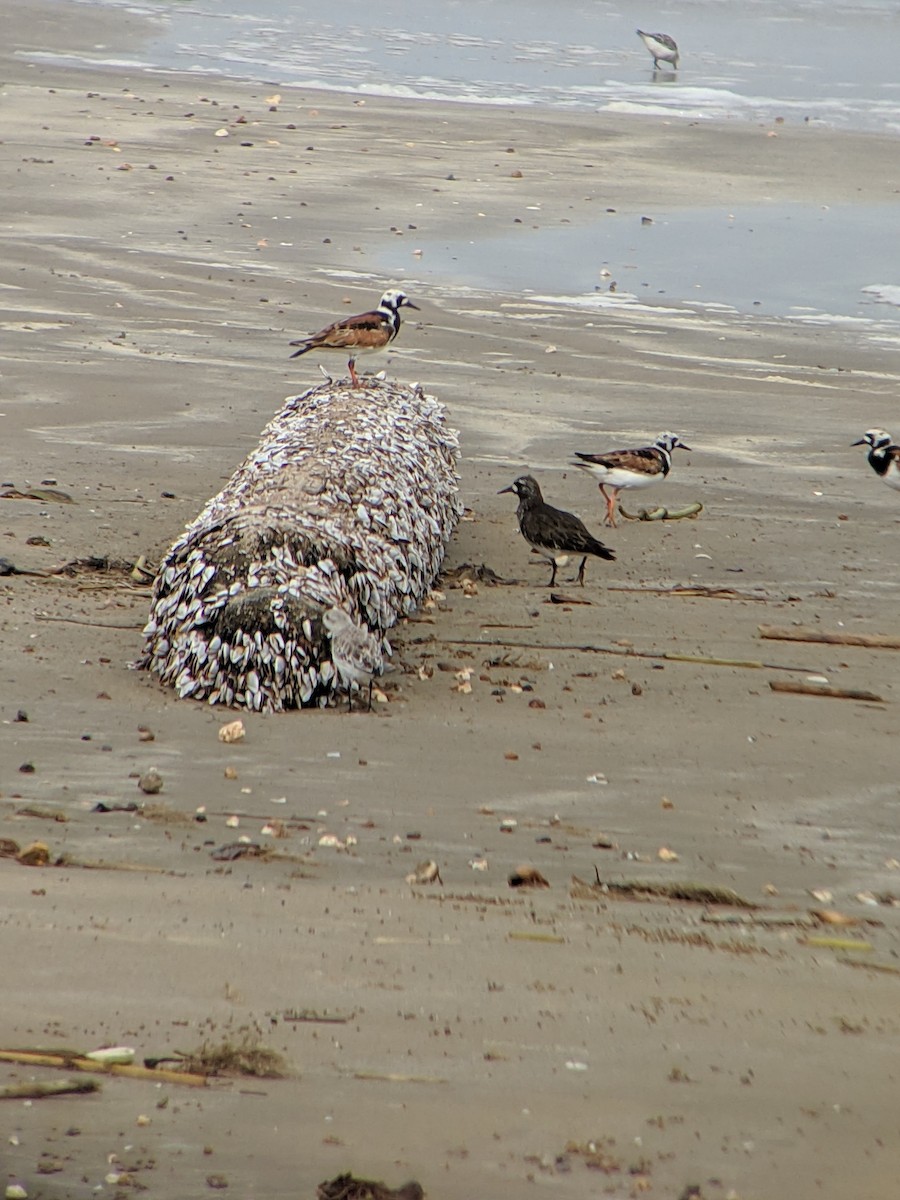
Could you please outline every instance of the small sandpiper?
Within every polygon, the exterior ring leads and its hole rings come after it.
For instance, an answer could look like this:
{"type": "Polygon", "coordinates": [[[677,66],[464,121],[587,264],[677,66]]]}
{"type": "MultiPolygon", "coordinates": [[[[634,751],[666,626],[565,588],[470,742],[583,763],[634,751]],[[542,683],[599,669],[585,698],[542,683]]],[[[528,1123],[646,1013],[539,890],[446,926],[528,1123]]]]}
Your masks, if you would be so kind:
{"type": "Polygon", "coordinates": [[[661,33],[649,33],[638,29],[636,32],[653,58],[654,69],[658,69],[660,62],[671,64],[673,70],[678,70],[679,54],[677,44],[671,36],[661,33]]]}
{"type": "Polygon", "coordinates": [[[356,623],[343,609],[334,606],[323,613],[322,621],[331,638],[332,659],[340,684],[348,690],[348,709],[352,711],[352,695],[354,690],[361,690],[364,685],[368,685],[368,711],[372,710],[372,694],[374,678],[384,672],[384,662],[380,641],[369,631],[356,623]]]}
{"type": "Polygon", "coordinates": [[[582,461],[572,464],[597,477],[607,508],[606,525],[616,527],[616,503],[620,490],[646,487],[665,478],[670,472],[672,465],[672,452],[676,447],[691,450],[675,433],[663,432],[651,446],[592,454],[575,451],[576,457],[582,461]]]}
{"type": "Polygon", "coordinates": [[[863,437],[852,443],[853,446],[866,445],[871,448],[867,456],[869,464],[883,482],[895,490],[900,490],[900,446],[893,444],[890,433],[880,429],[869,429],[863,437]]]}
{"type": "Polygon", "coordinates": [[[589,554],[610,561],[615,559],[615,553],[593,537],[580,518],[569,512],[552,507],[544,501],[537,481],[530,475],[519,476],[510,486],[500,490],[499,494],[514,492],[519,498],[517,516],[521,534],[532,548],[553,564],[548,587],[555,584],[557,568],[565,565],[571,556],[583,555],[576,580],[583,588],[586,559],[589,554]]]}
{"type": "Polygon", "coordinates": [[[362,355],[383,352],[396,337],[401,325],[400,310],[403,306],[418,310],[402,290],[388,290],[383,295],[376,309],[339,320],[317,332],[291,342],[290,345],[300,347],[291,357],[297,357],[312,351],[329,351],[346,352],[349,356],[348,365],[353,388],[361,386],[355,367],[357,358],[362,355]]]}

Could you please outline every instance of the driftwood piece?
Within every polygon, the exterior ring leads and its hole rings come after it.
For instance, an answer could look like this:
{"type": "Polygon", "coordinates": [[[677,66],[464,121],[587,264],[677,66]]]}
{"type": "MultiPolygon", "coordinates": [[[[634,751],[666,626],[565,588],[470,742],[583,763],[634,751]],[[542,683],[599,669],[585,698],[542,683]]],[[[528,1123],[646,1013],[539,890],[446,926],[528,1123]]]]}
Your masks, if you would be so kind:
{"type": "Polygon", "coordinates": [[[0,1087],[0,1099],[39,1099],[72,1094],[87,1094],[96,1092],[100,1089],[100,1085],[95,1079],[79,1080],[72,1080],[56,1082],[29,1082],[21,1084],[14,1084],[0,1087]]]}
{"type": "Polygon", "coordinates": [[[576,876],[572,877],[570,893],[574,899],[621,898],[643,900],[665,900],[729,906],[749,910],[758,909],[757,905],[741,896],[731,888],[690,882],[664,882],[631,880],[613,881],[602,881],[595,868],[596,879],[594,883],[589,883],[576,876]]]}
{"type": "Polygon", "coordinates": [[[444,407],[420,389],[370,379],[364,388],[352,389],[328,382],[289,400],[263,431],[259,445],[165,555],[157,574],[141,663],[182,696],[264,712],[327,703],[338,683],[321,614],[335,605],[382,641],[394,622],[418,608],[439,573],[446,545],[462,510],[458,494],[458,439],[446,423],[444,407]]]}
{"type": "Polygon", "coordinates": [[[54,1053],[22,1050],[0,1050],[0,1061],[42,1067],[51,1067],[97,1074],[112,1074],[130,1078],[180,1084],[197,1087],[207,1087],[207,1080],[205,1076],[170,1070],[154,1070],[131,1064],[104,1064],[77,1054],[54,1053]]]}
{"type": "Polygon", "coordinates": [[[885,703],[884,698],[872,692],[864,690],[843,688],[835,686],[795,680],[772,680],[769,687],[776,692],[822,697],[828,697],[877,703],[885,703]]]}
{"type": "Polygon", "coordinates": [[[784,627],[768,625],[759,625],[758,630],[760,637],[764,639],[863,647],[877,649],[900,649],[900,637],[894,635],[864,634],[826,631],[804,626],[784,627]]]}

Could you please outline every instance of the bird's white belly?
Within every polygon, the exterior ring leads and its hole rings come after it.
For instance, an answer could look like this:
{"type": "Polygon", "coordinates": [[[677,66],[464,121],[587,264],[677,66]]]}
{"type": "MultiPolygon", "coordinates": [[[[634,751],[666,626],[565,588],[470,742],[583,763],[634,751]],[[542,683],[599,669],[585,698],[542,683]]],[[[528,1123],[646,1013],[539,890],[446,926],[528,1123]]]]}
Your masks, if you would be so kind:
{"type": "Polygon", "coordinates": [[[890,487],[896,490],[900,490],[900,468],[896,463],[892,463],[888,468],[883,478],[885,483],[890,487]]]}
{"type": "Polygon", "coordinates": [[[570,553],[564,553],[548,548],[530,543],[533,551],[559,567],[564,567],[569,562],[570,553]]]}
{"type": "Polygon", "coordinates": [[[664,43],[646,35],[643,39],[646,47],[655,57],[670,59],[674,57],[674,51],[664,43]]]}
{"type": "Polygon", "coordinates": [[[649,475],[632,473],[616,468],[611,468],[601,480],[605,485],[625,489],[634,489],[647,487],[665,477],[660,473],[649,475]]]}

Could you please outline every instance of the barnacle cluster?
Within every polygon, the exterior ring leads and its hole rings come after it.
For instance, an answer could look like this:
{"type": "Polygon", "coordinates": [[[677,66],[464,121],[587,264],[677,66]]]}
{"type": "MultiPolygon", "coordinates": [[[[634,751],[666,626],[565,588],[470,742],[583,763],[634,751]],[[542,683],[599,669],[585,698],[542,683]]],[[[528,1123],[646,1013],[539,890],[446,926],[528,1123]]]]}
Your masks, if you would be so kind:
{"type": "Polygon", "coordinates": [[[373,379],[361,390],[327,382],[289,400],[263,431],[259,445],[165,555],[156,578],[142,664],[182,696],[263,712],[328,702],[338,684],[322,612],[337,606],[379,638],[386,653],[391,651],[384,634],[398,619],[416,610],[438,574],[445,548],[462,509],[458,494],[458,438],[447,425],[444,407],[421,389],[373,379]]]}

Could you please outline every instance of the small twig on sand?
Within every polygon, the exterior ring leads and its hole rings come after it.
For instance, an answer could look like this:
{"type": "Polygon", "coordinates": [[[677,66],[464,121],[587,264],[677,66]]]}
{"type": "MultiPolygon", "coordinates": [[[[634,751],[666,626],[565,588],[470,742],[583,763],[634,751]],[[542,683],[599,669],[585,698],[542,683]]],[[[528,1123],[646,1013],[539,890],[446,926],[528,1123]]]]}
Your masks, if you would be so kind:
{"type": "Polygon", "coordinates": [[[351,1018],[351,1014],[337,1013],[330,1013],[326,1010],[301,1009],[303,1010],[287,1010],[282,1015],[282,1019],[287,1022],[300,1022],[335,1024],[347,1023],[351,1018]]]}
{"type": "Polygon", "coordinates": [[[96,1092],[100,1089],[100,1084],[95,1080],[71,1080],[59,1082],[32,1082],[5,1086],[0,1089],[0,1099],[37,1099],[70,1094],[84,1094],[96,1092]]]}
{"type": "Polygon", "coordinates": [[[560,593],[552,592],[549,597],[549,603],[556,605],[583,605],[590,606],[593,602],[586,599],[576,598],[570,597],[560,593]]]}
{"type": "Polygon", "coordinates": [[[772,680],[769,687],[775,692],[814,696],[819,697],[828,697],[876,703],[886,703],[883,697],[865,690],[840,688],[835,686],[797,681],[772,680]]]}
{"type": "Polygon", "coordinates": [[[139,630],[143,628],[145,622],[131,623],[115,623],[99,622],[81,618],[58,616],[37,612],[35,616],[35,620],[49,622],[70,623],[104,629],[129,630],[139,630]]]}
{"type": "Polygon", "coordinates": [[[445,1084],[449,1081],[445,1077],[431,1076],[426,1076],[398,1073],[384,1073],[362,1070],[352,1072],[352,1078],[362,1081],[399,1083],[434,1084],[445,1084]]]}
{"type": "Polygon", "coordinates": [[[642,593],[685,598],[710,598],[728,600],[743,600],[767,603],[777,600],[791,599],[788,597],[776,597],[752,591],[742,590],[726,586],[708,585],[679,585],[667,586],[609,584],[608,590],[614,592],[642,593]]]}
{"type": "Polygon", "coordinates": [[[705,666],[718,666],[749,669],[767,669],[807,673],[814,673],[812,668],[780,664],[774,664],[756,660],[740,660],[682,654],[671,652],[658,653],[638,650],[632,647],[612,646],[596,644],[517,642],[495,639],[461,639],[439,638],[430,636],[411,639],[412,644],[439,642],[444,645],[454,645],[489,649],[497,648],[521,650],[564,651],[605,654],[623,657],[632,657],[660,661],[670,661],[705,666]]]}
{"type": "Polygon", "coordinates": [[[758,628],[760,637],[764,639],[818,643],[879,649],[900,649],[900,637],[890,635],[831,632],[803,626],[789,627],[781,627],[761,624],[758,628]]]}

